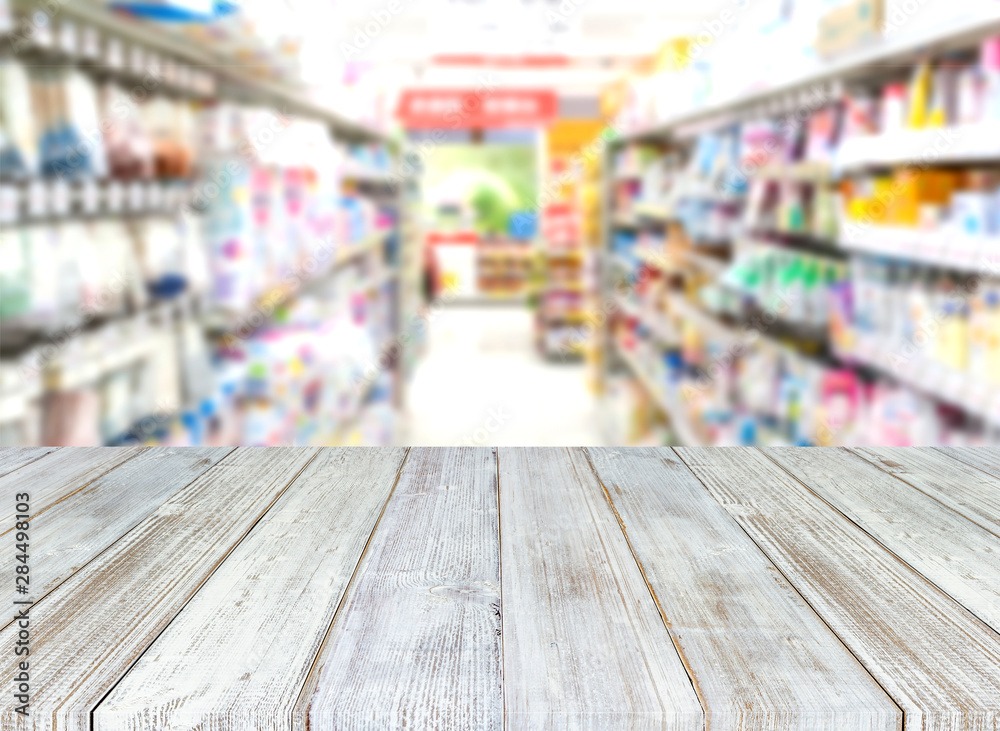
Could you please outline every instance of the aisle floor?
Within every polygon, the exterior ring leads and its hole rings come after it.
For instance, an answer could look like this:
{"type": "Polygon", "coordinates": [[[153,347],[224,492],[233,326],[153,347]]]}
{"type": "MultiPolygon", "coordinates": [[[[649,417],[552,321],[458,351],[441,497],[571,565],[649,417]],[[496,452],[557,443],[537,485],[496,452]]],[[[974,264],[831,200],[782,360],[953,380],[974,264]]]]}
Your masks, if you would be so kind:
{"type": "Polygon", "coordinates": [[[428,346],[407,389],[407,406],[399,433],[399,444],[409,446],[466,446],[487,445],[510,446],[600,446],[605,442],[600,431],[596,399],[586,386],[586,366],[581,362],[548,362],[535,349],[533,312],[526,307],[497,305],[457,306],[444,307],[430,318],[428,346]]]}

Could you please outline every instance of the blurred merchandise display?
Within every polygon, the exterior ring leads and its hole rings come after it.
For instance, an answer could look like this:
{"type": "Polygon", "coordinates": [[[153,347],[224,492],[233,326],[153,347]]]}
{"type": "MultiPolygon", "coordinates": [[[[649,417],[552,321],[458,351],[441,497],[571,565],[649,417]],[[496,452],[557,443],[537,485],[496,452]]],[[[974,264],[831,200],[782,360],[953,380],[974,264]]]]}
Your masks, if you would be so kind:
{"type": "Polygon", "coordinates": [[[398,245],[399,273],[399,336],[395,344],[400,348],[401,377],[397,385],[397,404],[405,403],[407,386],[413,377],[417,364],[427,350],[427,331],[426,322],[428,311],[425,270],[427,259],[424,249],[424,231],[425,223],[422,216],[422,199],[421,174],[423,167],[421,157],[416,151],[404,149],[401,153],[400,171],[401,203],[398,245]]]}
{"type": "Polygon", "coordinates": [[[567,118],[558,121],[547,130],[545,140],[547,170],[542,187],[540,278],[538,290],[537,337],[540,352],[547,357],[563,361],[573,358],[586,358],[595,367],[599,348],[594,336],[597,330],[593,323],[599,307],[597,286],[593,272],[594,250],[600,247],[602,194],[600,188],[600,165],[607,128],[601,119],[567,118]]]}
{"type": "MultiPolygon", "coordinates": [[[[691,36],[670,39],[664,43],[658,60],[637,71],[624,89],[618,84],[606,95],[606,109],[615,115],[616,128],[650,138],[701,122],[726,119],[735,110],[745,111],[762,100],[771,103],[814,93],[829,81],[862,82],[887,68],[905,64],[917,69],[927,49],[967,51],[977,36],[992,29],[995,36],[1000,17],[1000,10],[992,3],[970,0],[916,4],[901,0],[797,0],[793,2],[736,3],[691,36]]],[[[984,58],[977,97],[984,100],[996,86],[996,55],[984,58]]],[[[945,103],[941,97],[926,96],[927,105],[945,103]]],[[[895,91],[891,103],[898,108],[904,99],[895,91]]],[[[956,79],[968,90],[972,75],[956,79]]]]}
{"type": "Polygon", "coordinates": [[[531,273],[533,254],[531,242],[525,241],[496,239],[498,240],[480,240],[476,250],[477,264],[477,289],[483,296],[501,299],[524,298],[531,273]]]}
{"type": "Polygon", "coordinates": [[[609,318],[607,383],[620,383],[622,371],[657,404],[658,418],[636,411],[645,433],[625,432],[636,444],[668,438],[682,444],[788,444],[853,445],[994,444],[1000,441],[999,321],[1000,284],[1000,85],[1000,37],[984,17],[975,22],[958,7],[955,21],[913,31],[913,38],[935,38],[941,50],[932,56],[902,34],[857,51],[865,29],[839,30],[856,38],[833,38],[836,16],[822,19],[822,55],[840,58],[793,83],[736,94],[636,131],[612,149],[608,174],[607,291],[617,301],[616,316],[609,318]]]}
{"type": "Polygon", "coordinates": [[[574,195],[567,202],[549,204],[542,213],[542,260],[545,276],[538,298],[538,314],[541,352],[550,357],[582,356],[584,343],[579,336],[580,327],[587,319],[588,301],[583,277],[586,253],[582,238],[581,219],[574,195]]]}
{"type": "MultiPolygon", "coordinates": [[[[10,26],[8,40],[31,50],[31,63],[18,56],[0,59],[0,443],[7,445],[389,444],[393,441],[399,362],[395,342],[400,321],[399,188],[393,173],[396,150],[387,139],[282,89],[244,78],[237,94],[217,92],[239,68],[205,62],[206,54],[234,52],[206,35],[205,49],[176,43],[170,30],[131,21],[85,3],[65,9],[43,30],[23,36],[21,21],[10,26]]],[[[239,13],[223,23],[244,23],[239,13]]]]}
{"type": "MultiPolygon", "coordinates": [[[[1000,444],[1000,7],[994,0],[767,0],[733,3],[688,36],[656,39],[674,8],[584,10],[565,36],[523,37],[524,47],[502,52],[470,33],[470,52],[423,51],[417,28],[437,17],[434,9],[387,28],[401,6],[371,14],[350,3],[76,1],[46,4],[0,0],[0,444],[389,444],[399,439],[396,426],[458,424],[467,415],[408,413],[441,404],[439,393],[411,393],[477,377],[492,382],[531,361],[531,388],[568,400],[548,412],[576,415],[610,444],[1000,444]],[[551,387],[564,374],[583,375],[604,419],[579,406],[579,390],[551,387]],[[430,322],[443,306],[482,307],[470,326],[430,322]],[[496,322],[512,333],[474,332],[496,322]],[[415,372],[424,353],[433,373],[415,372]]],[[[539,8],[526,0],[509,14],[512,30],[539,8]]],[[[503,388],[476,387],[469,393],[513,396],[503,388]]]]}

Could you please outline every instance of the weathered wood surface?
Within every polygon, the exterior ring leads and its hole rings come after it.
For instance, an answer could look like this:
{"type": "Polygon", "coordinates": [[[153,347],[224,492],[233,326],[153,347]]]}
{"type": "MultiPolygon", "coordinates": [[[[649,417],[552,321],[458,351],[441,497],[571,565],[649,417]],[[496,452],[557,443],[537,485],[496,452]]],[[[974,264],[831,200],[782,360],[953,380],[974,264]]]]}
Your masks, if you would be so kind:
{"type": "MultiPolygon", "coordinates": [[[[318,451],[311,449],[238,449],[200,478],[170,498],[121,539],[31,608],[34,631],[31,652],[33,714],[28,719],[14,713],[9,702],[0,712],[0,729],[89,731],[91,711],[119,680],[259,519],[318,451]]],[[[0,676],[14,678],[17,658],[10,652],[0,659],[0,676]]],[[[12,648],[17,625],[0,632],[0,645],[12,648]]]]}
{"type": "Polygon", "coordinates": [[[677,449],[679,455],[803,597],[845,643],[904,712],[906,730],[1000,729],[1000,636],[877,543],[760,452],[746,449],[677,449]]]}
{"type": "Polygon", "coordinates": [[[12,447],[0,449],[0,476],[5,475],[23,466],[31,463],[53,452],[59,448],[53,447],[12,447]]]}
{"type": "MultiPolygon", "coordinates": [[[[44,512],[30,523],[30,597],[37,601],[124,535],[175,493],[203,474],[231,452],[233,448],[177,449],[155,448],[144,452],[90,482],[86,486],[44,512]]],[[[13,576],[17,563],[15,551],[0,552],[0,576],[13,576]]],[[[1,628],[13,621],[13,617],[4,617],[0,624],[1,628]]],[[[14,600],[14,586],[8,589],[14,600]]]]}
{"type": "Polygon", "coordinates": [[[1000,479],[981,470],[932,449],[918,448],[865,448],[852,450],[884,471],[902,480],[985,529],[1000,537],[1000,479]]]}
{"type": "Polygon", "coordinates": [[[898,708],[839,639],[796,592],[751,539],[673,452],[661,449],[589,449],[592,462],[674,638],[705,707],[709,727],[732,729],[898,729],[898,708]]]}
{"type": "Polygon", "coordinates": [[[92,448],[63,448],[19,468],[0,478],[0,495],[4,501],[0,508],[0,537],[13,530],[16,494],[26,492],[30,495],[30,506],[33,519],[56,503],[83,488],[93,480],[107,473],[143,452],[146,448],[137,447],[123,448],[96,447],[92,448]]]}
{"type": "Polygon", "coordinates": [[[362,561],[356,577],[301,698],[300,718],[308,712],[310,729],[452,729],[501,730],[503,726],[501,676],[499,518],[498,514],[496,457],[493,449],[413,449],[409,453],[404,471],[362,561]]]}
{"type": "MultiPolygon", "coordinates": [[[[258,449],[182,451],[136,448],[124,450],[61,449],[27,462],[28,453],[0,450],[0,465],[20,465],[0,478],[9,521],[0,527],[13,550],[13,495],[26,489],[32,496],[32,715],[26,720],[0,705],[0,731],[8,729],[239,729],[407,728],[744,729],[844,728],[943,731],[1000,729],[1000,543],[995,524],[1000,458],[998,450],[612,450],[514,449],[366,450],[258,449]]],[[[11,649],[17,629],[10,613],[0,643],[11,649]]],[[[0,660],[0,674],[14,678],[16,655],[0,660]]],[[[0,559],[0,573],[11,573],[12,559],[0,559]]]]}
{"type": "MultiPolygon", "coordinates": [[[[395,483],[406,452],[402,449],[324,449],[304,470],[204,585],[94,713],[95,730],[222,729],[291,729],[293,707],[365,547],[395,483]]],[[[354,660],[364,666],[367,652],[354,660]]],[[[383,694],[391,685],[373,688],[383,694]]]]}
{"type": "Polygon", "coordinates": [[[703,712],[680,658],[585,454],[575,449],[499,449],[499,474],[501,523],[503,676],[507,728],[638,729],[703,729],[703,712]]]}
{"type": "Polygon", "coordinates": [[[995,476],[1000,476],[1000,448],[988,448],[984,447],[970,448],[942,447],[935,447],[933,450],[970,465],[995,476]]]}
{"type": "Polygon", "coordinates": [[[764,453],[893,553],[996,630],[1000,632],[1000,544],[996,536],[908,484],[886,473],[857,455],[844,449],[823,449],[767,448],[764,453]]]}

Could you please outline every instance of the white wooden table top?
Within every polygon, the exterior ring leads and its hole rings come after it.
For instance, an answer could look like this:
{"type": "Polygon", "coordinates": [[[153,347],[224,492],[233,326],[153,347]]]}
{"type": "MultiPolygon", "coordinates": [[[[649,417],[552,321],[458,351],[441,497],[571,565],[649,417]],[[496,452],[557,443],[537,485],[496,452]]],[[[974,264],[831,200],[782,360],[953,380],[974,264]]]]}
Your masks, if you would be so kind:
{"type": "Polygon", "coordinates": [[[312,449],[57,449],[0,449],[0,532],[8,543],[0,558],[10,609],[0,621],[0,673],[9,687],[18,673],[15,573],[16,494],[30,494],[30,716],[18,714],[9,691],[0,710],[0,730],[479,729],[1000,729],[1000,450],[976,449],[312,449]]]}

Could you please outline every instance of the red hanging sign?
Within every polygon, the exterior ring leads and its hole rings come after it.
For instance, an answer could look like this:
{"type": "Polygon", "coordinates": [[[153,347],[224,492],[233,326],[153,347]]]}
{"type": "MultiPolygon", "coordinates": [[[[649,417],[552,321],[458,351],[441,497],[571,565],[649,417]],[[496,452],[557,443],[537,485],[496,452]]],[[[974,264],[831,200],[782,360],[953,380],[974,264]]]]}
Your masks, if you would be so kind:
{"type": "Polygon", "coordinates": [[[554,92],[545,90],[490,89],[486,90],[438,89],[405,90],[401,95],[396,114],[402,126],[409,129],[473,129],[520,128],[546,126],[558,117],[558,98],[554,92]]]}

